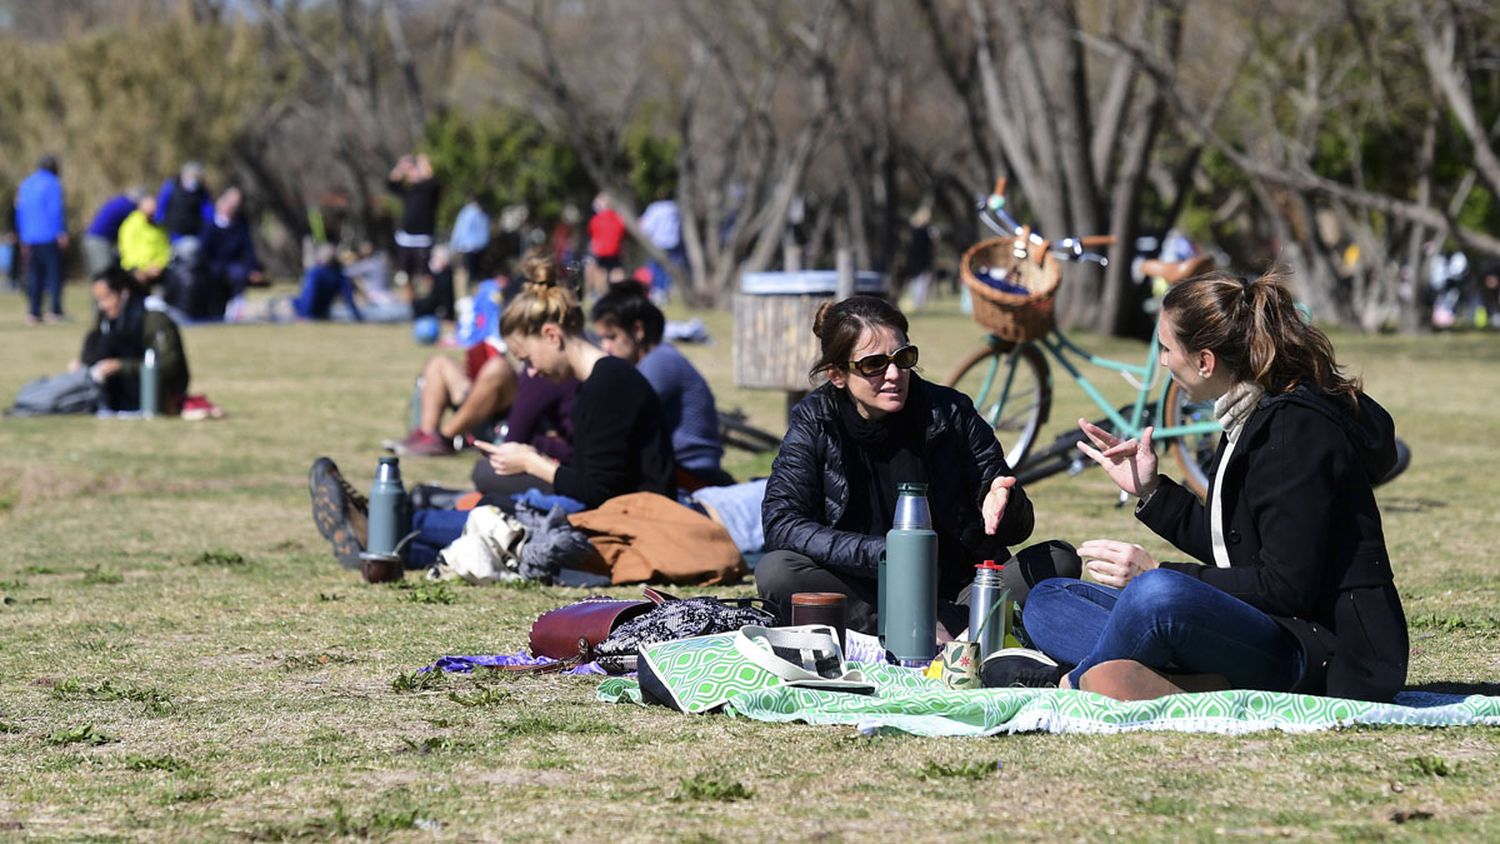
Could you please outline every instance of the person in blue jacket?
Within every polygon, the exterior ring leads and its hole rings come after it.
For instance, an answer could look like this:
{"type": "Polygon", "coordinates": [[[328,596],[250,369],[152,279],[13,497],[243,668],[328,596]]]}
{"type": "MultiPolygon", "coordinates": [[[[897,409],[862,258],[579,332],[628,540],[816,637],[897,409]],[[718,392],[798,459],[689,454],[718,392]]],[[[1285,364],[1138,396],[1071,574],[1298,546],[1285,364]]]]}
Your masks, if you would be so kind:
{"type": "Polygon", "coordinates": [[[16,224],[26,266],[28,310],[26,319],[28,324],[34,325],[43,320],[42,305],[44,292],[51,298],[51,309],[46,316],[47,322],[60,321],[63,317],[61,297],[63,254],[68,244],[62,186],[59,177],[59,163],[53,155],[45,155],[40,159],[37,169],[20,184],[15,201],[16,224]]]}
{"type": "Polygon", "coordinates": [[[131,189],[111,197],[99,206],[84,234],[82,244],[86,264],[90,277],[100,274],[118,260],[118,232],[125,219],[137,209],[141,195],[139,190],[131,189]]]}
{"type": "Polygon", "coordinates": [[[243,294],[247,286],[263,283],[265,276],[257,255],[251,229],[241,210],[242,196],[239,188],[231,186],[222,193],[215,204],[213,216],[203,227],[199,254],[210,281],[222,288],[227,299],[233,299],[243,294]]]}
{"type": "Polygon", "coordinates": [[[300,319],[322,321],[331,320],[335,298],[341,297],[349,309],[354,320],[362,322],[364,317],[355,300],[353,284],[343,271],[338,258],[336,249],[330,244],[319,245],[317,256],[319,262],[305,272],[301,290],[298,297],[292,303],[295,314],[300,319]]]}
{"type": "Polygon", "coordinates": [[[183,165],[178,175],[165,180],[158,192],[154,221],[165,229],[173,243],[184,237],[198,237],[205,223],[213,218],[213,202],[212,195],[204,181],[204,167],[200,162],[190,160],[183,165]]]}

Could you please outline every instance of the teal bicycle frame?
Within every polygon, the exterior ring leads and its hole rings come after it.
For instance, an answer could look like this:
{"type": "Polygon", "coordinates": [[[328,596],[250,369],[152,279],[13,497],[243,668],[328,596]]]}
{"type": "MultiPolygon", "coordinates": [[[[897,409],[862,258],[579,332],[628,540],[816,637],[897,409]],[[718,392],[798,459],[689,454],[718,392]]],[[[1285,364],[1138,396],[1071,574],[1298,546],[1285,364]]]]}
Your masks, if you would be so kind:
{"type": "MultiPolygon", "coordinates": [[[[1038,341],[1030,341],[1024,345],[1041,346],[1099,408],[1112,425],[1115,433],[1123,438],[1138,438],[1144,431],[1148,407],[1154,410],[1153,421],[1165,419],[1165,402],[1170,376],[1164,376],[1158,361],[1160,346],[1154,331],[1148,346],[1148,355],[1144,364],[1132,364],[1100,356],[1080,347],[1058,329],[1054,329],[1038,341]],[[1128,417],[1122,414],[1075,363],[1069,355],[1080,358],[1089,364],[1106,370],[1124,373],[1140,385],[1128,417]]],[[[992,428],[997,425],[1009,397],[1020,361],[1019,355],[994,355],[977,394],[976,406],[984,407],[1000,372],[1002,360],[1006,360],[1003,389],[987,413],[987,422],[992,428]]],[[[1221,425],[1215,420],[1155,428],[1152,439],[1159,441],[1218,432],[1221,425]]],[[[991,345],[1002,345],[1003,341],[991,336],[991,345]]],[[[1047,389],[1051,388],[1049,371],[1047,389]]]]}

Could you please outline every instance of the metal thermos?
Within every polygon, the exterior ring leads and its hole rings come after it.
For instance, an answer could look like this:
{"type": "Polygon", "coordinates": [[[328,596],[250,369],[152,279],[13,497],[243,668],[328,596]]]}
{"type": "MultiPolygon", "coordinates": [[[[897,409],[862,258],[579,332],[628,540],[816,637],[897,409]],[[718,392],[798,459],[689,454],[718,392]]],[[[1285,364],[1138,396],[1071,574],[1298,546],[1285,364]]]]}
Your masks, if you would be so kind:
{"type": "Polygon", "coordinates": [[[140,413],[146,417],[155,417],[160,411],[160,374],[155,349],[149,348],[145,350],[140,373],[140,413]]]}
{"type": "Polygon", "coordinates": [[[884,575],[879,585],[880,626],[884,629],[886,649],[899,663],[913,665],[930,663],[936,653],[936,605],[938,574],[938,539],[932,525],[925,484],[905,483],[899,485],[894,524],[887,534],[884,575]]]}
{"type": "Polygon", "coordinates": [[[1004,648],[1011,615],[1011,603],[1008,592],[1002,581],[1003,564],[997,564],[992,559],[977,565],[975,576],[970,592],[968,639],[978,645],[978,656],[981,660],[994,652],[1004,648]]]}
{"type": "Polygon", "coordinates": [[[378,554],[392,554],[400,540],[409,532],[410,513],[399,467],[399,459],[395,456],[381,456],[369,497],[367,552],[378,554]]]}
{"type": "Polygon", "coordinates": [[[409,431],[418,431],[421,427],[422,403],[421,399],[425,384],[425,377],[420,375],[416,378],[412,395],[409,404],[409,431]]]}

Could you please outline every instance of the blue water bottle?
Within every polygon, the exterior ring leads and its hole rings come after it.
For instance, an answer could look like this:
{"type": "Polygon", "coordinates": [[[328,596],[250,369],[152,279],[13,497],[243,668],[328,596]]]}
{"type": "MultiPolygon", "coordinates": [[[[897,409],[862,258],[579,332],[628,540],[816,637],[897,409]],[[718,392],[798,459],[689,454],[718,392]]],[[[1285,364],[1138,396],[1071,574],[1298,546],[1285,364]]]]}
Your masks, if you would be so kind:
{"type": "Polygon", "coordinates": [[[409,531],[410,515],[407,499],[400,473],[399,460],[396,456],[381,456],[379,460],[369,499],[367,552],[374,554],[391,554],[409,531]]]}
{"type": "Polygon", "coordinates": [[[887,534],[884,573],[878,584],[880,624],[884,631],[886,649],[900,665],[919,666],[929,664],[936,654],[936,603],[938,578],[937,535],[933,529],[925,484],[904,483],[899,485],[894,524],[887,534]]]}

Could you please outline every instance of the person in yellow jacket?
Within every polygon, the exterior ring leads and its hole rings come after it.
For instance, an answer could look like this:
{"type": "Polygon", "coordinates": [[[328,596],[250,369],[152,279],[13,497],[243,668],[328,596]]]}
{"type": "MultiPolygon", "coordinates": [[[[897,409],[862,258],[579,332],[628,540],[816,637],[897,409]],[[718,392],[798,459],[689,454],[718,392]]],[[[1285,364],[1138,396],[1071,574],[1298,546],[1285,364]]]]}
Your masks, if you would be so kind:
{"type": "Polygon", "coordinates": [[[148,195],[143,197],[135,212],[126,217],[118,232],[118,245],[121,267],[132,274],[138,282],[149,285],[161,275],[170,260],[170,244],[166,231],[151,220],[157,206],[155,196],[148,195]]]}

